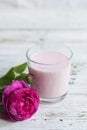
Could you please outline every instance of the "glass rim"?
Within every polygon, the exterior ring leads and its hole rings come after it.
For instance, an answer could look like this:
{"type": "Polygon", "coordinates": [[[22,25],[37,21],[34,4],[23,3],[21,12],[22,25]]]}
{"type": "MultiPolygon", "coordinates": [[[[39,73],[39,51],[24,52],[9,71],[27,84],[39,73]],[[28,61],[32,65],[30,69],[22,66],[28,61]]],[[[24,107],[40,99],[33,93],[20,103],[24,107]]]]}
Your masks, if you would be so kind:
{"type": "MultiPolygon", "coordinates": [[[[51,64],[41,63],[31,59],[28,54],[30,50],[39,45],[37,44],[27,50],[26,52],[26,56],[28,60],[36,64],[43,65],[57,65],[59,63],[51,64]]],[[[70,47],[66,46],[67,45],[62,45],[62,46],[67,48],[67,50],[69,50],[71,54],[70,55],[68,58],[68,61],[70,61],[73,55],[73,53],[70,47]]]]}

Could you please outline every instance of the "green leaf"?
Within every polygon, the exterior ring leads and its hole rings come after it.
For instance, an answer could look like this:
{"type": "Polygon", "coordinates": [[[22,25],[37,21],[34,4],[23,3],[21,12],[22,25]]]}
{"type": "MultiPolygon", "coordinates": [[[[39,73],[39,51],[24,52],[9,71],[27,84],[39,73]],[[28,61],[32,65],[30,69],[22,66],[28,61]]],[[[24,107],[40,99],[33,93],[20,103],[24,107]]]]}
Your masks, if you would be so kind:
{"type": "Polygon", "coordinates": [[[27,80],[30,85],[31,86],[32,86],[33,80],[33,76],[30,74],[27,75],[27,80]]]}
{"type": "Polygon", "coordinates": [[[24,71],[27,67],[28,66],[27,63],[24,63],[20,65],[13,68],[16,73],[21,74],[23,71],[24,73],[24,71]]]}
{"type": "Polygon", "coordinates": [[[7,85],[9,85],[12,81],[13,80],[8,77],[3,77],[1,78],[0,79],[0,89],[7,85]]]}
{"type": "Polygon", "coordinates": [[[0,89],[3,88],[4,86],[11,84],[12,81],[15,80],[15,77],[16,77],[15,71],[16,73],[21,74],[18,77],[23,80],[23,77],[25,78],[24,74],[22,74],[24,70],[27,68],[27,63],[24,63],[20,65],[19,66],[13,67],[5,74],[6,75],[0,78],[0,89]],[[22,75],[21,75],[22,74],[22,75]]]}
{"type": "Polygon", "coordinates": [[[24,63],[18,66],[14,67],[13,67],[2,77],[0,79],[0,102],[2,97],[2,93],[4,89],[4,88],[12,83],[12,81],[17,80],[23,80],[28,83],[29,83],[27,78],[27,74],[23,73],[28,66],[27,63],[24,63]],[[17,75],[19,76],[16,76],[17,75]]]}
{"type": "Polygon", "coordinates": [[[15,77],[14,68],[11,68],[4,77],[9,77],[7,78],[14,79],[15,77]]]}
{"type": "Polygon", "coordinates": [[[0,104],[2,100],[2,93],[4,89],[4,87],[1,91],[0,89],[0,104]]]}
{"type": "Polygon", "coordinates": [[[25,79],[27,75],[24,73],[22,73],[22,74],[16,77],[15,80],[21,80],[25,79]]]}
{"type": "Polygon", "coordinates": [[[2,93],[0,93],[0,103],[2,100],[2,93]]]}
{"type": "Polygon", "coordinates": [[[31,80],[29,80],[28,75],[29,74],[22,73],[22,74],[16,77],[15,80],[22,80],[29,84],[31,84],[31,80]]]}
{"type": "Polygon", "coordinates": [[[0,117],[1,117],[4,111],[4,108],[2,104],[0,104],[0,117]]]}
{"type": "Polygon", "coordinates": [[[3,89],[2,85],[3,86],[9,85],[12,81],[13,80],[15,79],[15,74],[13,68],[11,68],[6,74],[6,75],[0,78],[0,87],[1,85],[0,89],[2,87],[3,89]]]}
{"type": "Polygon", "coordinates": [[[27,76],[27,74],[23,73],[21,74],[14,79],[17,80],[22,80],[28,83],[27,76]]]}

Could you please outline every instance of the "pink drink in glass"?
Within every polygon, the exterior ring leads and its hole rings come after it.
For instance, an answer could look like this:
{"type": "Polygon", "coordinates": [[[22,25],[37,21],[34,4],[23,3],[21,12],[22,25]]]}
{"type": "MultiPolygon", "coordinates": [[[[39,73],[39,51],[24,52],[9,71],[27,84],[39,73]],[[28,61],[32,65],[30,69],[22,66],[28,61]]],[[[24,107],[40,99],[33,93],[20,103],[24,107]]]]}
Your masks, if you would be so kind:
{"type": "Polygon", "coordinates": [[[62,100],[59,98],[67,94],[68,90],[69,75],[70,75],[71,62],[69,60],[68,56],[60,52],[55,51],[51,50],[42,50],[33,54],[28,58],[30,58],[29,65],[29,73],[32,74],[33,78],[33,80],[32,87],[38,90],[40,96],[43,101],[50,101],[52,99],[57,99],[62,100]]]}

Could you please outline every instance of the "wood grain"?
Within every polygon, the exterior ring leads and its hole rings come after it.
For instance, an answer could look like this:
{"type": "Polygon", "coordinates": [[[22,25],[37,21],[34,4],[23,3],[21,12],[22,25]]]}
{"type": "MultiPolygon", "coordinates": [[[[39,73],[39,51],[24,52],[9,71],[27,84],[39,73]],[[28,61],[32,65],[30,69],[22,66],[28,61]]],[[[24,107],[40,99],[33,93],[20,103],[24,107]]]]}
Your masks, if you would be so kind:
{"type": "Polygon", "coordinates": [[[57,29],[78,29],[87,30],[87,11],[85,10],[73,10],[75,11],[69,10],[62,10],[64,11],[58,10],[59,11],[51,10],[44,10],[38,9],[34,10],[24,9],[26,10],[20,9],[9,9],[7,10],[0,10],[0,29],[38,29],[36,30],[41,29],[54,29],[52,30],[57,29]]]}

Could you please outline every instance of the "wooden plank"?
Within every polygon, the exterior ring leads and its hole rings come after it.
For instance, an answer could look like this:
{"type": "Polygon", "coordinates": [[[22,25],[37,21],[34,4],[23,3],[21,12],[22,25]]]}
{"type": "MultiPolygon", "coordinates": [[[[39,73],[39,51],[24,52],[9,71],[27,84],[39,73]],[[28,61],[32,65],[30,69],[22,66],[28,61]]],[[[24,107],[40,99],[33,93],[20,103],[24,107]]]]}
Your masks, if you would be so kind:
{"type": "Polygon", "coordinates": [[[56,11],[50,10],[36,10],[20,9],[14,9],[12,10],[0,10],[0,29],[82,29],[87,30],[87,12],[85,11],[84,11],[78,10],[80,11],[74,10],[76,11],[66,10],[62,11],[60,10],[56,11]]]}
{"type": "Polygon", "coordinates": [[[51,42],[66,43],[87,43],[87,31],[85,30],[64,30],[60,29],[56,30],[27,30],[29,29],[25,30],[14,30],[14,29],[12,30],[8,29],[10,30],[6,30],[2,29],[0,32],[0,41],[1,43],[8,42],[14,43],[18,42],[22,43],[23,42],[29,43],[27,42],[37,42],[41,39],[43,39],[45,43],[47,41],[51,42]]]}

